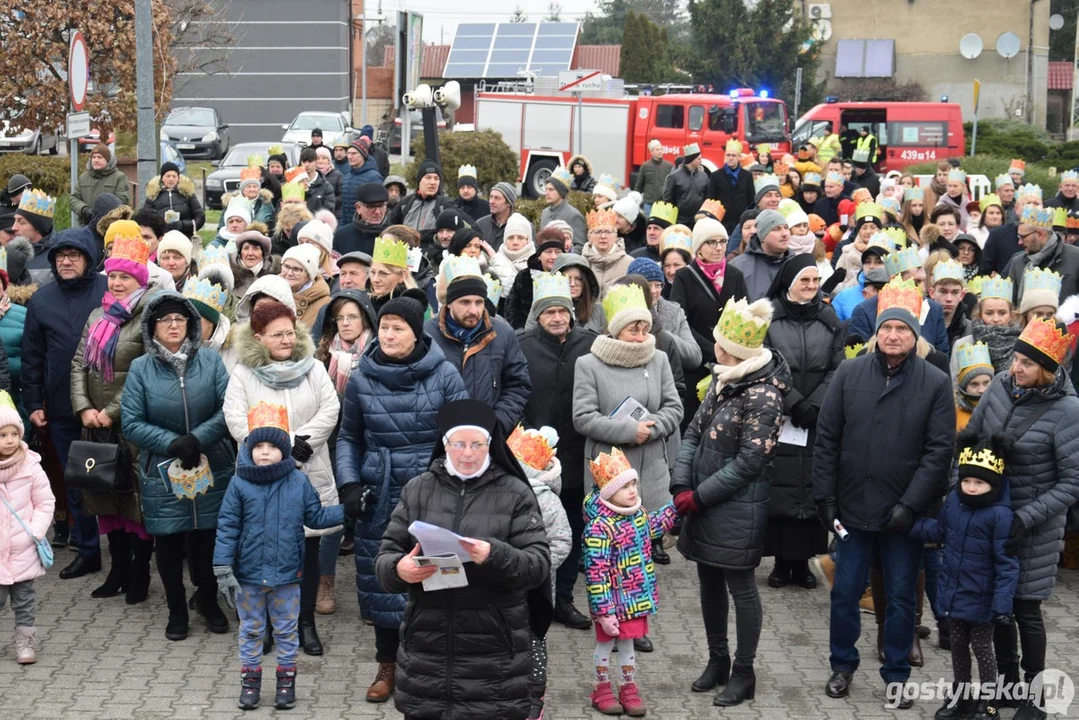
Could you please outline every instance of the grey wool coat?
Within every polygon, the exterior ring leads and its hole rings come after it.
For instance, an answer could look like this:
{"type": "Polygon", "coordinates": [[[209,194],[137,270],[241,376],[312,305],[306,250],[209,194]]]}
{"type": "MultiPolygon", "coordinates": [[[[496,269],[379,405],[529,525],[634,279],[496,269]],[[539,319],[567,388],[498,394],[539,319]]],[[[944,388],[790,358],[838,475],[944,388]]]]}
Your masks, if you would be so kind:
{"type": "Polygon", "coordinates": [[[1079,501],[1079,399],[1067,374],[1059,369],[1052,384],[1026,392],[1017,400],[1013,399],[1016,389],[1012,377],[1006,372],[999,373],[979,402],[967,426],[967,431],[976,432],[981,439],[1003,432],[1013,435],[1039,404],[1049,403],[1048,407],[1031,428],[1018,438],[1006,461],[1005,472],[1009,480],[1014,523],[1022,523],[1025,529],[1017,553],[1020,565],[1019,581],[1015,597],[1024,600],[1044,600],[1048,598],[1055,583],[1059,554],[1062,549],[1068,508],[1079,501]]]}

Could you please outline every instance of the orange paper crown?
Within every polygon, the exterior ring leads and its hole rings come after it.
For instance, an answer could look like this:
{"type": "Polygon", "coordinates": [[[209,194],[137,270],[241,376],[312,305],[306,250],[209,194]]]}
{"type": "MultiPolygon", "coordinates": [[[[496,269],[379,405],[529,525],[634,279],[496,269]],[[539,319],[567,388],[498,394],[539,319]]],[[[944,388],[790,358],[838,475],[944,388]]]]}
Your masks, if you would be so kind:
{"type": "Polygon", "coordinates": [[[612,210],[591,210],[587,216],[587,224],[589,230],[600,228],[607,228],[614,229],[616,226],[616,213],[612,210]]]}
{"type": "Polygon", "coordinates": [[[288,409],[284,406],[271,404],[265,401],[260,401],[248,412],[248,429],[249,433],[258,428],[265,427],[271,427],[279,429],[287,433],[289,432],[288,409]]]}
{"type": "Polygon", "coordinates": [[[1069,334],[1061,331],[1057,328],[1055,319],[1034,318],[1025,328],[1019,338],[1016,349],[1021,351],[1019,345],[1021,343],[1044,355],[1058,365],[1063,361],[1072,340],[1069,334]]]}
{"type": "Polygon", "coordinates": [[[786,180],[786,176],[790,170],[790,166],[782,162],[773,164],[773,174],[780,178],[781,182],[786,180]]]}
{"type": "Polygon", "coordinates": [[[555,456],[555,451],[546,438],[536,430],[524,430],[519,424],[509,437],[506,442],[511,451],[519,461],[537,470],[544,470],[555,456]]]}
{"type": "Polygon", "coordinates": [[[134,236],[125,234],[114,238],[109,258],[129,260],[144,266],[148,263],[151,250],[149,243],[140,236],[134,236]]]}
{"type": "Polygon", "coordinates": [[[285,176],[286,182],[291,183],[301,176],[306,176],[307,174],[303,167],[293,167],[285,171],[285,176]]]}
{"type": "Polygon", "coordinates": [[[633,468],[620,449],[612,447],[610,454],[602,453],[594,460],[589,460],[589,466],[594,479],[597,485],[601,490],[612,481],[619,480],[626,473],[637,473],[633,468]]]}
{"type": "Polygon", "coordinates": [[[915,319],[920,317],[922,302],[922,295],[920,287],[912,280],[901,280],[898,275],[879,291],[877,312],[878,316],[888,309],[899,308],[911,313],[915,319]]]}
{"type": "Polygon", "coordinates": [[[726,210],[722,203],[718,200],[714,199],[706,199],[699,210],[700,213],[706,213],[712,216],[718,221],[722,221],[725,215],[726,210]]]}
{"type": "Polygon", "coordinates": [[[1025,170],[1025,160],[1021,159],[1011,159],[1009,170],[1025,170]]]}
{"type": "Polygon", "coordinates": [[[742,154],[740,162],[742,168],[747,170],[754,165],[757,164],[757,158],[752,154],[742,154]]]}
{"type": "Polygon", "coordinates": [[[258,167],[248,167],[240,170],[240,177],[241,183],[247,180],[252,180],[261,181],[262,177],[261,169],[258,167]]]}

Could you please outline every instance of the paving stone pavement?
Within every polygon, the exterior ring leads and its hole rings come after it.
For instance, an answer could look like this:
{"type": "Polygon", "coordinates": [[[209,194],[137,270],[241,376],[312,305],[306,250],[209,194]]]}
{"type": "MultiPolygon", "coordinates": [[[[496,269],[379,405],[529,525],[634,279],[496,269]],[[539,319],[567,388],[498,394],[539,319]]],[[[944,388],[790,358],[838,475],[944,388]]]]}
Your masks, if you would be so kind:
{"type": "MultiPolygon", "coordinates": [[[[15,664],[10,609],[0,612],[0,705],[3,718],[156,719],[249,718],[279,712],[266,705],[249,714],[237,709],[238,669],[235,622],[228,635],[211,635],[193,613],[189,639],[171,643],[163,637],[167,617],[162,587],[155,575],[148,602],[128,607],[122,597],[96,601],[88,595],[104,578],[104,573],[69,581],[58,580],[57,572],[73,558],[71,550],[58,550],[56,567],[37,583],[39,663],[25,667],[15,664]]],[[[707,658],[699,610],[695,569],[675,554],[673,565],[658,568],[661,610],[651,626],[656,652],[638,655],[638,679],[652,719],[679,720],[686,718],[791,718],[855,720],[932,718],[937,702],[919,702],[909,711],[887,710],[876,661],[862,663],[849,698],[835,701],[822,693],[828,674],[828,595],[826,590],[772,589],[765,584],[770,560],[757,572],[765,613],[758,658],[756,699],[734,709],[713,708],[711,693],[697,694],[688,690],[707,658]]],[[[300,655],[297,705],[288,718],[401,718],[392,705],[366,704],[364,694],[375,673],[373,631],[359,620],[354,590],[354,565],[351,557],[338,560],[338,613],[317,620],[327,652],[321,659],[300,655]]],[[[593,634],[555,625],[549,635],[548,719],[578,720],[603,717],[589,708],[593,634]]],[[[1062,571],[1052,599],[1044,606],[1049,641],[1047,666],[1063,670],[1079,683],[1079,654],[1074,649],[1079,633],[1079,571],[1062,571]]],[[[921,682],[951,677],[949,654],[935,648],[935,633],[925,645],[926,666],[913,672],[912,680],[921,682]]],[[[871,616],[863,615],[862,655],[873,644],[871,616]]],[[[583,586],[578,583],[578,605],[584,609],[583,586]]],[[[1079,702],[1067,715],[1079,716],[1079,702]]]]}

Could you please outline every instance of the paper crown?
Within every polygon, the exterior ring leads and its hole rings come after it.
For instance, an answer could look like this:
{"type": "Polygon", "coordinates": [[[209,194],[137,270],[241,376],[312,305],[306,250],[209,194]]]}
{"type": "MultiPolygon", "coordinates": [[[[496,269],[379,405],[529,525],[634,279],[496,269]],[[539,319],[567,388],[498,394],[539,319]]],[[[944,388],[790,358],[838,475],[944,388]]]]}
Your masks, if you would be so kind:
{"type": "Polygon", "coordinates": [[[501,298],[503,287],[501,281],[489,275],[483,275],[482,277],[487,287],[487,299],[496,307],[501,298]]]}
{"type": "Polygon", "coordinates": [[[698,144],[694,142],[695,143],[690,143],[684,146],[683,151],[683,155],[687,157],[691,155],[700,155],[700,149],[698,144]]]}
{"type": "Polygon", "coordinates": [[[757,151],[758,155],[763,154],[771,154],[771,145],[767,143],[762,143],[757,145],[757,151]]]}
{"type": "Polygon", "coordinates": [[[125,235],[116,236],[111,246],[110,259],[120,259],[129,260],[144,266],[148,263],[151,250],[150,244],[139,235],[125,235]]]}
{"type": "Polygon", "coordinates": [[[965,273],[964,266],[954,260],[949,259],[943,261],[937,262],[933,269],[931,284],[935,285],[936,283],[947,280],[952,280],[963,284],[965,281],[965,273]]]}
{"type": "Polygon", "coordinates": [[[869,148],[858,148],[853,151],[852,157],[852,161],[858,163],[868,163],[870,158],[869,152],[869,148]]]}
{"type": "Polygon", "coordinates": [[[1027,269],[1023,276],[1023,294],[1033,291],[1046,291],[1055,296],[1059,296],[1062,288],[1063,279],[1061,275],[1051,270],[1039,268],[1035,266],[1027,269]]]}
{"type": "Polygon", "coordinates": [[[803,177],[802,183],[803,187],[807,186],[820,187],[822,181],[821,174],[814,172],[808,172],[803,177]]]}
{"type": "Polygon", "coordinates": [[[755,315],[750,309],[750,304],[744,297],[737,300],[729,298],[714,329],[713,336],[718,335],[731,341],[740,348],[754,349],[762,346],[770,324],[768,319],[755,315]]]}
{"type": "Polygon", "coordinates": [[[756,158],[753,154],[742,154],[740,162],[742,168],[747,170],[753,166],[758,164],[756,158]]]}
{"type": "MultiPolygon", "coordinates": [[[[252,169],[250,168],[259,169],[265,166],[265,159],[262,155],[256,154],[248,156],[247,165],[247,169],[252,169]]],[[[243,176],[243,171],[241,171],[241,179],[243,176]]]]}
{"type": "Polygon", "coordinates": [[[922,261],[917,248],[913,247],[906,247],[884,257],[884,262],[885,268],[890,277],[895,277],[903,272],[922,266],[922,261]]]}
{"type": "Polygon", "coordinates": [[[849,345],[844,346],[844,354],[846,359],[853,359],[859,356],[859,355],[866,347],[866,343],[856,343],[849,345]]]}
{"type": "Polygon", "coordinates": [[[1014,182],[1010,175],[1006,174],[1000,174],[994,180],[994,188],[998,190],[1004,186],[1010,186],[1014,187],[1014,182]]]}
{"type": "Polygon", "coordinates": [[[660,252],[661,256],[669,250],[683,250],[692,257],[693,255],[693,243],[691,235],[678,231],[661,236],[660,245],[660,252]]]}
{"type": "Polygon", "coordinates": [[[551,172],[550,178],[566,186],[567,188],[571,186],[573,180],[572,176],[567,168],[560,166],[551,172]]]}
{"type": "Polygon", "coordinates": [[[908,312],[916,319],[920,317],[922,302],[922,294],[920,286],[912,280],[903,280],[896,276],[880,290],[878,297],[877,313],[878,317],[887,310],[897,308],[908,312]]]}
{"type": "Polygon", "coordinates": [[[783,198],[780,202],[776,209],[784,218],[789,218],[790,214],[796,210],[801,209],[799,204],[793,198],[783,198]]]}
{"type": "Polygon", "coordinates": [[[0,268],[6,272],[8,271],[8,267],[7,252],[6,248],[0,246],[0,268]]]}
{"type": "Polygon", "coordinates": [[[658,201],[652,204],[649,216],[649,219],[655,219],[667,222],[669,226],[676,223],[678,210],[675,205],[662,201],[658,201]]]}
{"type": "Polygon", "coordinates": [[[993,371],[991,357],[988,345],[984,342],[970,342],[956,345],[955,350],[957,367],[960,375],[964,375],[967,370],[983,365],[993,371]]]}
{"type": "MultiPolygon", "coordinates": [[[[726,213],[726,209],[720,201],[715,199],[706,199],[702,204],[699,213],[703,213],[709,215],[718,221],[722,221],[726,213]]],[[[675,220],[677,216],[677,212],[675,212],[675,220]]]]}
{"type": "Polygon", "coordinates": [[[533,281],[533,303],[546,298],[556,297],[560,298],[571,299],[572,297],[568,278],[561,273],[557,272],[550,273],[540,273],[533,281]]]}
{"type": "Polygon", "coordinates": [[[1054,228],[1065,228],[1067,221],[1067,210],[1062,207],[1053,208],[1053,219],[1052,224],[1054,228]]]}
{"type": "Polygon", "coordinates": [[[1029,197],[1033,197],[1041,200],[1043,197],[1043,192],[1040,186],[1028,183],[1019,186],[1016,192],[1016,198],[1021,199],[1029,197]]]}
{"type": "Polygon", "coordinates": [[[214,478],[207,459],[205,455],[200,455],[200,461],[196,467],[189,469],[183,468],[180,459],[174,459],[167,468],[167,474],[172,492],[179,498],[193,499],[206,492],[214,483],[214,478]]]}
{"type": "Polygon", "coordinates": [[[257,167],[249,167],[245,168],[240,171],[240,179],[241,183],[251,180],[261,182],[262,177],[260,168],[256,166],[257,167]]]}
{"type": "Polygon", "coordinates": [[[1003,204],[1001,198],[995,193],[984,195],[979,202],[979,208],[983,214],[989,206],[995,205],[1003,208],[1003,204]]]}
{"type": "Polygon", "coordinates": [[[742,154],[743,150],[743,146],[742,142],[736,139],[732,138],[727,141],[725,148],[725,152],[736,153],[742,154]]]}
{"type": "Polygon", "coordinates": [[[295,183],[307,177],[307,173],[302,166],[297,166],[286,170],[284,175],[286,183],[295,183]]]}
{"type": "Polygon", "coordinates": [[[440,270],[447,284],[459,277],[466,276],[482,277],[483,275],[479,262],[477,259],[464,255],[459,256],[449,255],[443,261],[441,265],[440,270]]]}
{"type": "Polygon", "coordinates": [[[616,480],[621,480],[624,474],[631,473],[636,477],[636,472],[619,448],[613,446],[610,453],[602,453],[594,460],[589,460],[589,467],[598,488],[602,490],[609,483],[616,480]]]}
{"type": "Polygon", "coordinates": [[[879,204],[881,205],[882,209],[897,217],[901,211],[901,206],[898,200],[893,197],[884,197],[879,200],[879,204]]]}
{"type": "Polygon", "coordinates": [[[1064,227],[1069,230],[1079,229],[1079,216],[1074,209],[1068,212],[1064,227]]]}
{"type": "Polygon", "coordinates": [[[1057,328],[1055,318],[1044,319],[1035,317],[1027,325],[1020,335],[1017,343],[1023,343],[1037,351],[1042,353],[1058,365],[1062,363],[1070,345],[1071,337],[1067,332],[1062,332],[1057,328]]]}
{"type": "Polygon", "coordinates": [[[776,162],[773,166],[773,172],[777,177],[781,179],[785,179],[790,170],[790,166],[786,163],[782,162],[776,162]]]}
{"type": "Polygon", "coordinates": [[[1070,181],[1079,181],[1079,172],[1072,170],[1061,172],[1060,179],[1061,182],[1070,181]]]}
{"type": "Polygon", "coordinates": [[[273,144],[268,147],[267,150],[268,155],[279,155],[284,154],[284,147],[280,144],[273,144]]]}
{"type": "Polygon", "coordinates": [[[301,185],[293,183],[287,183],[281,186],[281,191],[282,201],[293,200],[304,201],[306,194],[305,188],[301,185]]]}
{"type": "Polygon", "coordinates": [[[288,411],[285,406],[272,404],[265,401],[259,401],[248,413],[248,433],[258,428],[267,427],[277,428],[289,434],[289,426],[288,411]]]}
{"type": "Polygon", "coordinates": [[[958,462],[959,466],[973,466],[982,468],[992,473],[999,475],[1004,472],[1005,465],[1005,461],[1003,457],[998,457],[990,447],[983,447],[975,452],[975,447],[964,447],[960,454],[958,462]]]}
{"type": "Polygon", "coordinates": [[[1009,168],[1009,172],[1016,171],[1025,172],[1025,161],[1021,159],[1012,159],[1009,168]]]}
{"type": "Polygon", "coordinates": [[[871,248],[878,248],[884,251],[884,253],[892,253],[899,249],[899,247],[890,235],[883,232],[876,232],[870,238],[867,244],[866,249],[863,254],[871,248]]]}
{"type": "Polygon", "coordinates": [[[587,215],[587,222],[588,230],[592,230],[600,228],[605,228],[614,229],[616,226],[616,213],[612,210],[592,210],[587,215]]]}
{"type": "Polygon", "coordinates": [[[375,240],[371,261],[401,268],[408,268],[408,244],[391,237],[378,236],[375,240]]]}
{"type": "Polygon", "coordinates": [[[23,212],[30,213],[48,218],[53,218],[55,212],[56,200],[47,194],[37,189],[32,189],[24,192],[21,197],[18,209],[23,212]]]}
{"type": "Polygon", "coordinates": [[[855,223],[863,219],[867,218],[879,225],[881,224],[880,219],[883,214],[883,209],[879,204],[872,202],[864,202],[857,205],[855,212],[855,223]]]}
{"type": "Polygon", "coordinates": [[[896,249],[905,248],[909,243],[909,237],[904,228],[895,226],[890,226],[879,232],[891,239],[896,249]]]}
{"type": "Polygon", "coordinates": [[[955,168],[949,171],[947,179],[948,182],[956,182],[965,183],[967,179],[967,175],[966,172],[959,168],[955,168]]]}
{"type": "Polygon", "coordinates": [[[546,426],[539,429],[525,429],[519,424],[506,440],[506,444],[518,461],[536,470],[543,470],[548,467],[555,456],[555,446],[558,441],[558,434],[553,428],[546,426]]]}
{"type": "Polygon", "coordinates": [[[229,257],[226,247],[210,245],[203,249],[198,260],[198,266],[199,270],[211,265],[218,264],[229,266],[229,257]]]}
{"type": "Polygon", "coordinates": [[[620,188],[620,184],[614,176],[608,173],[603,173],[596,180],[596,187],[602,186],[613,190],[617,193],[620,188]]]}
{"type": "Polygon", "coordinates": [[[617,313],[630,309],[642,309],[647,311],[648,307],[642,289],[633,283],[632,285],[613,285],[607,291],[602,303],[603,310],[609,323],[617,313]]]}
{"type": "Polygon", "coordinates": [[[921,186],[912,186],[904,190],[903,198],[904,202],[919,201],[924,200],[925,192],[921,186]]]}
{"type": "Polygon", "coordinates": [[[773,174],[764,174],[756,179],[754,182],[754,188],[756,193],[760,193],[767,188],[773,188],[778,191],[780,183],[779,178],[773,174]]]}
{"type": "Polygon", "coordinates": [[[1020,221],[1021,224],[1038,227],[1044,229],[1052,229],[1054,222],[1054,212],[1052,208],[1042,208],[1031,205],[1027,205],[1023,209],[1020,221]]]}
{"type": "Polygon", "coordinates": [[[220,313],[224,312],[228,299],[228,291],[206,278],[190,278],[184,283],[183,295],[194,303],[201,303],[220,313]]]}
{"type": "Polygon", "coordinates": [[[1010,303],[1013,303],[1014,293],[1014,286],[1013,282],[1010,278],[1002,277],[985,277],[980,285],[980,299],[984,300],[993,298],[1006,300],[1010,303]]]}
{"type": "Polygon", "coordinates": [[[825,179],[825,184],[836,184],[843,185],[845,182],[845,178],[841,173],[835,172],[829,172],[825,179]]]}
{"type": "Polygon", "coordinates": [[[478,179],[478,173],[477,169],[474,165],[466,164],[459,167],[457,175],[458,179],[467,178],[478,179]]]}

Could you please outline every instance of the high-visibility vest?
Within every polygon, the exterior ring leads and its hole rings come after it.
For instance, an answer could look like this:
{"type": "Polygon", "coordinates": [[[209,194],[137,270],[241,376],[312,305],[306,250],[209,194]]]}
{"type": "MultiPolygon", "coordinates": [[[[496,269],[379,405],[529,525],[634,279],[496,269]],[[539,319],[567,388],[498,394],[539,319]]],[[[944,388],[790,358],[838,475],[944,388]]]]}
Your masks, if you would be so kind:
{"type": "Polygon", "coordinates": [[[860,137],[856,143],[855,149],[862,150],[872,151],[872,155],[870,158],[870,163],[876,164],[879,153],[879,144],[877,144],[875,136],[870,132],[864,137],[860,137]]]}
{"type": "Polygon", "coordinates": [[[841,143],[837,134],[831,133],[822,139],[818,148],[817,158],[819,166],[824,167],[827,163],[831,159],[841,152],[841,143]]]}

